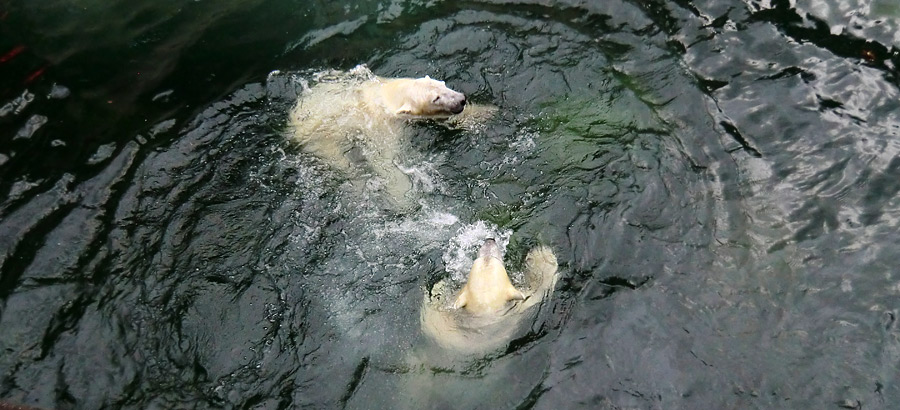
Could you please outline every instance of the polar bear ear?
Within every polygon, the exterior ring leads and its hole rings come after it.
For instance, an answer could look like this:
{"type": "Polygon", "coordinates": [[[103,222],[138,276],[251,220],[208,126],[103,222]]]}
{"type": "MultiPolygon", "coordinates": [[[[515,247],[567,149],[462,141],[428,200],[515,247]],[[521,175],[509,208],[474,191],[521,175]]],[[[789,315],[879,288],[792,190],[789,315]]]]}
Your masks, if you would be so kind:
{"type": "Polygon", "coordinates": [[[507,288],[507,301],[512,300],[523,300],[525,299],[525,295],[520,291],[511,285],[507,288]]]}
{"type": "Polygon", "coordinates": [[[431,79],[430,76],[427,75],[423,78],[427,79],[431,79]]]}
{"type": "Polygon", "coordinates": [[[468,294],[465,287],[459,294],[457,298],[452,307],[455,309],[459,309],[467,305],[468,294]]]}

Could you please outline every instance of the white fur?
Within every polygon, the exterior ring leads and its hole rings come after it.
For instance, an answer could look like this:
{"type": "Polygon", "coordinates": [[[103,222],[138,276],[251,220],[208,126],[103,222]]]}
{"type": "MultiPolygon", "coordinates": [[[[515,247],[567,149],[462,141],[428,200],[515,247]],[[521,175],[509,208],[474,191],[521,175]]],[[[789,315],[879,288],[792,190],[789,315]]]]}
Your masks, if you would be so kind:
{"type": "Polygon", "coordinates": [[[504,265],[496,242],[492,239],[487,239],[479,252],[479,256],[474,262],[469,274],[466,284],[459,293],[453,305],[455,309],[464,308],[470,313],[476,315],[486,315],[497,314],[511,300],[525,300],[524,294],[512,285],[504,265]]]}
{"type": "Polygon", "coordinates": [[[483,353],[499,347],[509,341],[518,328],[518,324],[529,308],[548,297],[553,290],[557,279],[557,259],[549,247],[539,246],[529,251],[525,261],[525,288],[523,292],[513,287],[498,254],[483,247],[471,270],[466,284],[455,298],[450,297],[447,280],[440,281],[424,295],[421,313],[422,330],[441,346],[455,351],[467,353],[483,353]]]}
{"type": "Polygon", "coordinates": [[[358,186],[366,185],[365,175],[370,172],[376,176],[391,200],[402,203],[412,186],[410,179],[397,165],[398,156],[403,149],[409,134],[408,120],[444,118],[460,113],[465,105],[465,96],[447,87],[444,82],[428,78],[384,78],[376,76],[362,65],[348,72],[331,72],[321,75],[318,82],[303,92],[290,114],[291,135],[306,150],[345,174],[358,186]]]}

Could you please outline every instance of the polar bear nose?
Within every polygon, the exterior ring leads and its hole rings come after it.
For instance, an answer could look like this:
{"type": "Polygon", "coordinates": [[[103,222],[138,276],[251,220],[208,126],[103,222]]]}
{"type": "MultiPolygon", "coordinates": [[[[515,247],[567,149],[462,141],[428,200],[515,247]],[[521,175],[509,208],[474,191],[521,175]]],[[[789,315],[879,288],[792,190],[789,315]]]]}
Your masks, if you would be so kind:
{"type": "Polygon", "coordinates": [[[484,242],[479,251],[479,258],[484,257],[493,257],[502,260],[502,255],[499,246],[496,242],[494,238],[485,238],[484,242]]]}
{"type": "Polygon", "coordinates": [[[455,114],[462,112],[466,104],[466,99],[465,95],[462,95],[460,99],[451,107],[451,112],[455,114]]]}

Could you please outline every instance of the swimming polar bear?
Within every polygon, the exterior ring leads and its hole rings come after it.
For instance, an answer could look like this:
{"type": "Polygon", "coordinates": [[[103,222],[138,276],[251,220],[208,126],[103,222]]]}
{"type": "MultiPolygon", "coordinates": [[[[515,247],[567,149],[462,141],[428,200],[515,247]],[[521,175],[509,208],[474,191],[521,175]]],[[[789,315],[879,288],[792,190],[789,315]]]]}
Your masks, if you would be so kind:
{"type": "Polygon", "coordinates": [[[293,138],[306,150],[348,176],[353,184],[357,186],[373,183],[385,191],[390,201],[402,206],[413,183],[397,161],[410,132],[409,122],[413,120],[444,119],[454,116],[463,118],[452,122],[456,124],[469,124],[488,118],[496,109],[492,107],[469,108],[466,114],[467,102],[465,95],[447,87],[445,82],[429,78],[385,78],[376,76],[362,64],[347,72],[331,71],[319,73],[312,79],[316,82],[311,86],[303,82],[304,88],[289,116],[293,138]],[[377,177],[374,181],[368,177],[369,171],[377,177]]]}
{"type": "Polygon", "coordinates": [[[498,348],[508,341],[517,329],[517,324],[529,308],[548,297],[553,290],[557,279],[557,260],[550,247],[540,246],[531,249],[525,258],[525,287],[522,291],[514,287],[505,268],[499,246],[493,239],[486,239],[480,250],[463,288],[453,298],[446,280],[439,281],[425,294],[421,311],[422,330],[442,347],[465,353],[482,353],[498,348]]]}

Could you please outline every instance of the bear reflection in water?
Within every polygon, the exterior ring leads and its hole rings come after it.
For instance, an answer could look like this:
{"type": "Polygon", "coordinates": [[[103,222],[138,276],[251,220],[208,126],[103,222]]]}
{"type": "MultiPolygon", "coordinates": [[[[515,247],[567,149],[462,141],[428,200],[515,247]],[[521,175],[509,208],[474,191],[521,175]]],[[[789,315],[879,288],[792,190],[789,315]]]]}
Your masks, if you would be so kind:
{"type": "Polygon", "coordinates": [[[385,78],[376,76],[363,64],[349,71],[322,71],[311,76],[312,84],[302,79],[303,90],[289,116],[292,136],[303,148],[346,176],[358,190],[365,191],[367,187],[384,193],[393,206],[402,209],[408,207],[413,184],[408,174],[419,164],[409,164],[402,168],[402,155],[407,148],[407,140],[412,132],[411,121],[435,119],[441,120],[451,126],[468,127],[482,122],[494,114],[496,107],[467,104],[465,95],[447,87],[444,82],[428,78],[385,78]]]}
{"type": "Polygon", "coordinates": [[[549,297],[557,280],[557,260],[550,247],[538,246],[530,250],[525,259],[524,288],[520,290],[514,287],[505,269],[499,247],[493,239],[487,239],[481,247],[464,286],[455,296],[447,279],[437,282],[430,290],[426,290],[421,311],[421,321],[423,332],[444,348],[465,353],[481,353],[496,349],[506,344],[517,330],[519,321],[529,313],[529,308],[549,297]]]}

